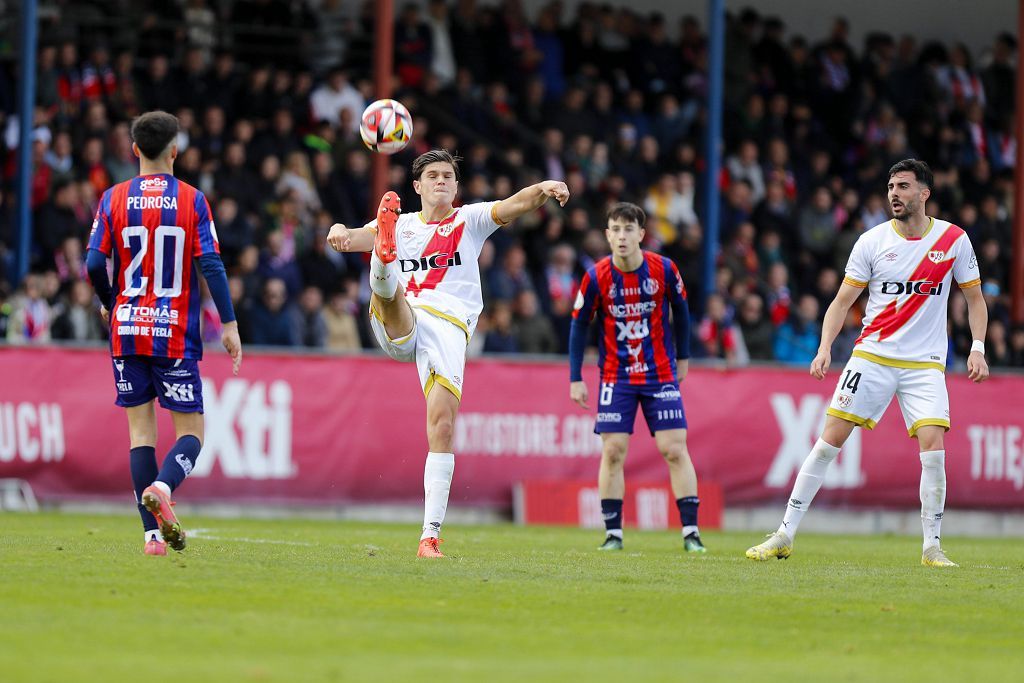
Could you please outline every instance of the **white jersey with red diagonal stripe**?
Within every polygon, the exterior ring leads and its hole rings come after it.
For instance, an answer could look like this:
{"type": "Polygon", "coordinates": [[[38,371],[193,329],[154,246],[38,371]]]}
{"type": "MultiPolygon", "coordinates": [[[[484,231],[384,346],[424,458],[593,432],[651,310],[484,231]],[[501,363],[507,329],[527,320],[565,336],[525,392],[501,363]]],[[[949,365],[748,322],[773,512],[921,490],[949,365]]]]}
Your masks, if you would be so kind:
{"type": "Polygon", "coordinates": [[[411,305],[449,320],[463,329],[468,337],[472,335],[483,307],[478,259],[487,237],[499,227],[494,211],[497,202],[483,202],[459,207],[439,222],[426,222],[419,212],[400,215],[396,225],[397,268],[400,282],[411,305]]]}
{"type": "Polygon", "coordinates": [[[865,232],[857,241],[849,258],[844,282],[857,287],[867,287],[869,294],[863,330],[856,343],[854,355],[897,367],[934,367],[944,370],[947,352],[947,301],[953,280],[962,288],[980,285],[978,265],[971,242],[962,229],[945,221],[930,218],[930,226],[920,239],[907,239],[898,231],[896,220],[885,222],[865,232]]]}

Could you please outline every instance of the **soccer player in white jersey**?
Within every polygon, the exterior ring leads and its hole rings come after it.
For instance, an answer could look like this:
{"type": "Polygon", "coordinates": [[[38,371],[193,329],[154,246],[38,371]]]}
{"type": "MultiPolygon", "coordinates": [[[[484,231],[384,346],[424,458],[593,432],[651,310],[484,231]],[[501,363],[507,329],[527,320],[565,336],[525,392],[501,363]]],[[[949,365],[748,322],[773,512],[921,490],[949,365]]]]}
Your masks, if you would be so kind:
{"type": "Polygon", "coordinates": [[[920,492],[923,538],[922,564],[933,567],[956,567],[940,547],[940,530],[946,494],[944,432],[950,429],[949,403],[945,382],[947,301],[954,279],[967,299],[970,330],[974,340],[967,362],[968,375],[975,383],[986,380],[990,372],[983,352],[988,313],[981,291],[978,265],[970,240],[960,227],[924,215],[934,178],[928,164],[911,158],[894,164],[889,171],[888,193],[893,219],[864,232],[852,250],[842,285],[824,317],[820,347],[810,367],[810,375],[822,380],[831,363],[830,349],[850,307],[865,288],[869,291],[863,330],[831,400],[821,438],[815,444],[797,476],[782,524],[766,541],[747,550],[746,556],[752,560],[785,559],[790,555],[799,523],[820,487],[828,468],[855,427],[872,429],[896,395],[909,435],[918,441],[922,468],[920,492]]]}
{"type": "Polygon", "coordinates": [[[458,159],[445,150],[433,150],[417,157],[412,164],[413,188],[421,198],[422,211],[400,215],[399,200],[394,191],[384,194],[376,220],[354,230],[337,223],[330,230],[327,243],[338,251],[372,251],[370,267],[371,303],[371,325],[380,347],[396,361],[415,362],[426,399],[428,452],[424,471],[425,511],[423,529],[417,556],[434,558],[445,557],[438,549],[439,533],[445,515],[454,468],[454,425],[462,395],[466,348],[483,307],[478,260],[485,239],[496,230],[554,198],[564,207],[570,194],[564,182],[549,180],[526,187],[505,200],[454,207],[459,185],[458,159]]]}

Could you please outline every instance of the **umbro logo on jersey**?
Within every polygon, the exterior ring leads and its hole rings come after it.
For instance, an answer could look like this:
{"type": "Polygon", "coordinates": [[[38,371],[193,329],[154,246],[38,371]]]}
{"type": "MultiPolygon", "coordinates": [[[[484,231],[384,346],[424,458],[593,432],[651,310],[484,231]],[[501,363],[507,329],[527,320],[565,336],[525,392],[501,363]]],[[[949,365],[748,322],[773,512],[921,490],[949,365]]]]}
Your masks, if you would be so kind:
{"type": "Polygon", "coordinates": [[[894,252],[890,252],[886,254],[885,254],[884,258],[889,262],[893,262],[894,261],[898,258],[898,254],[894,252]]]}
{"type": "Polygon", "coordinates": [[[413,272],[437,269],[444,269],[449,267],[462,265],[460,253],[456,251],[452,256],[446,253],[441,253],[428,257],[422,257],[418,259],[399,259],[401,272],[413,272]]]}
{"type": "Polygon", "coordinates": [[[941,294],[943,283],[929,280],[897,282],[884,281],[882,284],[881,294],[888,294],[899,295],[906,294],[931,295],[937,295],[941,294]]]}
{"type": "Polygon", "coordinates": [[[945,257],[945,251],[939,250],[933,250],[928,252],[928,257],[932,262],[937,264],[942,262],[945,257]]]}

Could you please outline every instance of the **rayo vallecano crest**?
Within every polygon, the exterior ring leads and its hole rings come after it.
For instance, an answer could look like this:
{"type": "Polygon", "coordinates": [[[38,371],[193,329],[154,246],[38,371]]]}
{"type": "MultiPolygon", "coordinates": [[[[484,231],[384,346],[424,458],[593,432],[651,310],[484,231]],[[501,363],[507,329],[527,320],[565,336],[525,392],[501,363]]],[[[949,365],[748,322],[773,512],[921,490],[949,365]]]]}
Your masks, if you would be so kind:
{"type": "Polygon", "coordinates": [[[464,222],[457,225],[452,221],[446,224],[439,225],[437,229],[437,234],[442,237],[447,237],[452,234],[457,227],[462,227],[464,224],[464,222]]]}
{"type": "Polygon", "coordinates": [[[945,256],[945,252],[940,250],[933,250],[928,252],[928,259],[937,264],[943,261],[945,256]]]}

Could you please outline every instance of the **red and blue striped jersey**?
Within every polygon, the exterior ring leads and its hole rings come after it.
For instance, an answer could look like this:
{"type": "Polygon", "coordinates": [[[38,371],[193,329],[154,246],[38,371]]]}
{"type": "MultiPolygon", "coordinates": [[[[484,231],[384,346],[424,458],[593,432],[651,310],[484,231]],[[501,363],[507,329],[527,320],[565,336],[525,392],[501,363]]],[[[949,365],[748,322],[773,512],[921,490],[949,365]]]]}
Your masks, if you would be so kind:
{"type": "Polygon", "coordinates": [[[601,332],[599,343],[599,363],[602,383],[624,382],[639,384],[677,382],[676,363],[677,350],[672,322],[669,315],[669,306],[680,307],[685,311],[686,293],[679,271],[670,259],[645,250],[643,264],[633,272],[620,271],[614,264],[611,257],[606,257],[587,270],[582,279],[573,314],[576,319],[588,322],[596,315],[601,332]]]}
{"type": "Polygon", "coordinates": [[[202,192],[167,173],[137,177],[109,188],[101,197],[88,246],[113,259],[115,299],[111,308],[110,348],[113,356],[139,355],[174,358],[201,359],[203,349],[200,334],[200,289],[194,259],[205,254],[219,254],[219,245],[209,204],[202,192]]]}

